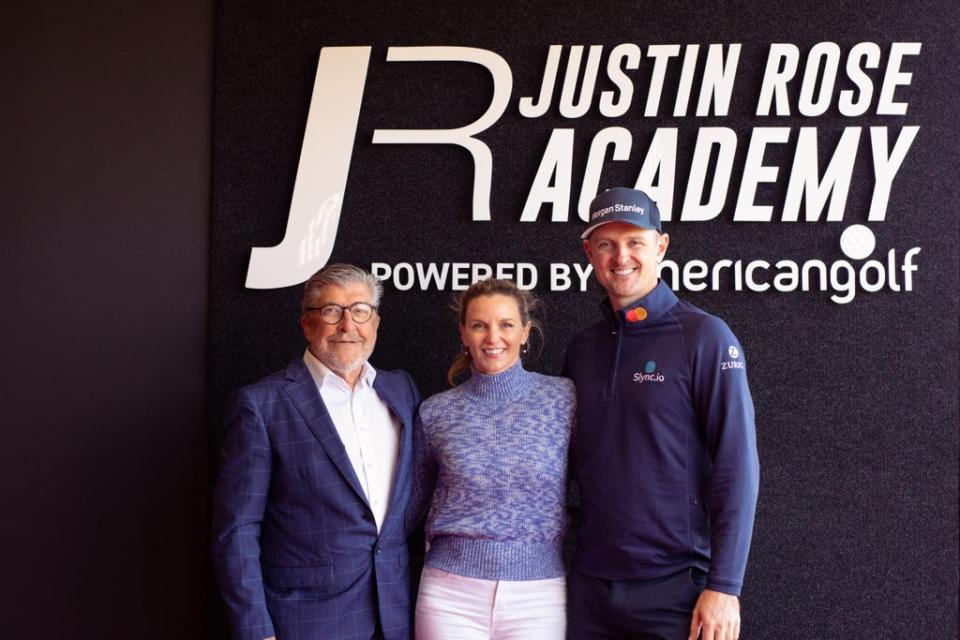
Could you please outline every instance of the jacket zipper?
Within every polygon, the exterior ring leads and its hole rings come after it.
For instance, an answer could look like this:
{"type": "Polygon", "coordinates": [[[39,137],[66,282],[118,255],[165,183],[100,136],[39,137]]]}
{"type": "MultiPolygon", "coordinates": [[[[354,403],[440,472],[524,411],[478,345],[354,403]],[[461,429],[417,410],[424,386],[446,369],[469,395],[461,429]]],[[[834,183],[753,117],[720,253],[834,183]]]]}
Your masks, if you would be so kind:
{"type": "Polygon", "coordinates": [[[623,333],[622,326],[619,322],[616,325],[616,330],[611,333],[615,336],[615,343],[614,354],[612,360],[612,367],[610,373],[609,383],[607,386],[606,400],[611,401],[615,398],[616,392],[616,384],[618,367],[621,348],[621,341],[623,333]]]}

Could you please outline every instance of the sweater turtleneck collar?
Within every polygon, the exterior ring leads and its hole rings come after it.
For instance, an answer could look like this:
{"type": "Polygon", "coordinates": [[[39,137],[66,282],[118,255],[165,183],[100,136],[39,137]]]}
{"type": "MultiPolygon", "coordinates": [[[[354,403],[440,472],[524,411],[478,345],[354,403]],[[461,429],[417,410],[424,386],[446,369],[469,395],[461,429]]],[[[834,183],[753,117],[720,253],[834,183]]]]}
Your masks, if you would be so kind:
{"type": "Polygon", "coordinates": [[[531,375],[522,367],[522,363],[519,359],[514,365],[503,371],[493,374],[482,374],[471,367],[471,376],[462,385],[465,392],[479,400],[486,401],[501,402],[515,398],[529,387],[531,375]]]}

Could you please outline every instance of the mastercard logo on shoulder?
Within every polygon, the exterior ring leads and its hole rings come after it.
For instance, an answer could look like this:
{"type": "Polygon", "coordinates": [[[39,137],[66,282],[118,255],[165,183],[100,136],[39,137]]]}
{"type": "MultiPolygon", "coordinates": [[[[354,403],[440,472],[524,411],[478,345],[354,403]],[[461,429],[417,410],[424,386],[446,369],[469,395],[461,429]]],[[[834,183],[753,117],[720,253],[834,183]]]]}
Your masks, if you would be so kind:
{"type": "Polygon", "coordinates": [[[630,309],[626,312],[625,317],[628,322],[633,323],[639,322],[644,320],[647,318],[648,314],[645,308],[641,307],[636,307],[630,309]]]}

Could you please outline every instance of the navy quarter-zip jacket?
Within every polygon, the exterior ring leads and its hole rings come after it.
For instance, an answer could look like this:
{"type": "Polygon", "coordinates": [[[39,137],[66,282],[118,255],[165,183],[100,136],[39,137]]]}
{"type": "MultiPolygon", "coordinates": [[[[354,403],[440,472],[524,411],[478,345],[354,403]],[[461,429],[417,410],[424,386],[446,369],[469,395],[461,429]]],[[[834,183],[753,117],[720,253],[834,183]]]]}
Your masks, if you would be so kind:
{"type": "Polygon", "coordinates": [[[743,349],[724,321],[680,300],[661,280],[653,291],[629,307],[615,312],[605,303],[607,317],[576,334],[568,347],[563,373],[577,385],[578,425],[572,448],[572,474],[580,486],[581,508],[574,567],[584,574],[612,580],[634,580],[659,577],[693,566],[708,572],[707,588],[734,595],[740,594],[751,539],[759,480],[753,405],[748,386],[743,349]]]}

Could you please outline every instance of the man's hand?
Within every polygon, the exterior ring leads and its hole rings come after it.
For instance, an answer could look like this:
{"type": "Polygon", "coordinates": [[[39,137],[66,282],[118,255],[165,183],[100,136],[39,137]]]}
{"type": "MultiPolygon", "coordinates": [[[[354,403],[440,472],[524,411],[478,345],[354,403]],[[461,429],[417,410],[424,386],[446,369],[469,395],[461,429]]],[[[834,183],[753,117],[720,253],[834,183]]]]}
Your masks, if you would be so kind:
{"type": "Polygon", "coordinates": [[[702,629],[702,640],[738,640],[740,631],[739,599],[735,596],[707,589],[702,592],[694,609],[691,622],[689,640],[696,640],[702,629]]]}

